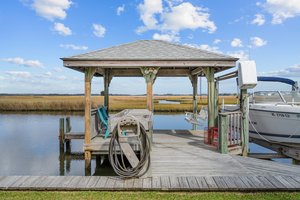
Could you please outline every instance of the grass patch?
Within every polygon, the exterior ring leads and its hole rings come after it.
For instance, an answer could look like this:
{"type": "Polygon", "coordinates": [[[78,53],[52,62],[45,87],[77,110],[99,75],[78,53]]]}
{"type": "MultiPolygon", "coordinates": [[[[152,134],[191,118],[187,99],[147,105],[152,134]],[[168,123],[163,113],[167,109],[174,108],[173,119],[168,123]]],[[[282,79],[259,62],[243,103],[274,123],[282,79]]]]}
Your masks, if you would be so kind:
{"type": "Polygon", "coordinates": [[[217,200],[281,200],[295,200],[300,199],[300,193],[292,192],[281,192],[259,193],[248,193],[226,192],[206,192],[202,193],[188,192],[21,192],[2,191],[0,194],[0,199],[33,199],[37,200],[42,199],[64,199],[68,200],[95,199],[111,200],[114,199],[123,199],[138,200],[157,199],[161,200],[165,199],[170,200],[172,199],[187,200],[193,199],[202,200],[212,199],[217,200]]]}
{"type": "MultiPolygon", "coordinates": [[[[84,109],[84,96],[1,96],[0,101],[0,111],[26,111],[24,112],[33,111],[46,111],[64,111],[71,112],[78,111],[82,112],[84,109]]],[[[175,112],[192,111],[192,96],[154,96],[154,107],[155,111],[160,112],[175,112]],[[176,101],[181,103],[179,104],[159,104],[159,100],[176,101]]],[[[146,108],[146,96],[111,96],[109,102],[111,111],[120,111],[124,109],[139,109],[146,108]]],[[[103,96],[92,96],[92,107],[95,108],[100,105],[103,105],[104,100],[103,96]]],[[[228,97],[229,96],[219,97],[220,105],[223,98],[226,104],[231,104],[236,103],[236,97],[232,96],[228,97]]],[[[198,104],[199,108],[202,106],[207,104],[207,97],[198,97],[198,104]]]]}

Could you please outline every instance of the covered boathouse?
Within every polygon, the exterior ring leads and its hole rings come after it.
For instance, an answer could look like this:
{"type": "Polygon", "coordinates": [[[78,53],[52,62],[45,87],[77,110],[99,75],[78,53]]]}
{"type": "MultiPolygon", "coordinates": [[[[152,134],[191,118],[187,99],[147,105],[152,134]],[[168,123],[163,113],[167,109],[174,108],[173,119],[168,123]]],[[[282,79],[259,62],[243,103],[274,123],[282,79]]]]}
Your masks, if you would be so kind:
{"type": "MultiPolygon", "coordinates": [[[[84,73],[85,81],[85,117],[84,144],[85,166],[87,172],[89,172],[92,154],[98,154],[108,151],[107,142],[96,140],[97,132],[93,130],[94,122],[91,111],[91,83],[93,76],[104,77],[104,106],[109,110],[109,87],[111,80],[115,77],[144,77],[146,84],[147,105],[148,113],[144,111],[138,111],[138,113],[143,112],[143,115],[150,115],[148,120],[152,124],[153,103],[153,85],[157,77],[186,77],[190,79],[192,87],[193,99],[193,112],[196,117],[198,111],[197,106],[197,96],[198,76],[206,77],[208,88],[208,130],[218,126],[218,86],[215,75],[217,73],[235,67],[238,59],[233,57],[203,50],[183,45],[175,44],[158,40],[141,40],[134,42],[103,49],[82,54],[64,58],[62,58],[64,66],[84,73]]],[[[248,146],[248,137],[239,137],[245,139],[239,142],[243,147],[240,152],[247,156],[248,146]]],[[[152,125],[148,123],[147,129],[152,136],[152,125]]],[[[244,133],[248,136],[248,130],[244,133]]]]}

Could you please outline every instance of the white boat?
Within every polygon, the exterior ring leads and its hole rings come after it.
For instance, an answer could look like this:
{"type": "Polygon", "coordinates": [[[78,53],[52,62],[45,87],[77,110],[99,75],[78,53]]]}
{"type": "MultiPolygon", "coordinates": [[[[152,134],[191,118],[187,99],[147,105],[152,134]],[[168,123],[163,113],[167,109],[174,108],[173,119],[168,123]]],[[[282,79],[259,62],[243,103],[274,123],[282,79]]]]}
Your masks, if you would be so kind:
{"type": "MultiPolygon", "coordinates": [[[[258,81],[273,81],[286,83],[292,85],[293,88],[291,92],[282,92],[278,91],[270,92],[256,92],[250,97],[249,104],[249,134],[250,138],[254,138],[271,142],[276,143],[287,143],[299,146],[300,144],[300,96],[298,90],[297,82],[295,82],[289,79],[274,77],[258,77],[258,81]]],[[[233,105],[231,106],[225,106],[225,111],[232,111],[238,107],[233,105]]]]}

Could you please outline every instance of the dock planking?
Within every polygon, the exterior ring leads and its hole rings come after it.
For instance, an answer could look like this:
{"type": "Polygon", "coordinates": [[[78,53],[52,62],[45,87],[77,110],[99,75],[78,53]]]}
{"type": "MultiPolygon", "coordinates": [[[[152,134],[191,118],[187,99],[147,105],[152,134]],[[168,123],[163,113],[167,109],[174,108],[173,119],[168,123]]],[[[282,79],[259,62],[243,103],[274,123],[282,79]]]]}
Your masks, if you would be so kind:
{"type": "Polygon", "coordinates": [[[165,177],[167,176],[152,178],[128,179],[121,179],[117,177],[89,177],[79,176],[59,177],[51,176],[53,177],[39,176],[34,177],[20,176],[9,176],[5,177],[0,177],[0,190],[45,190],[54,191],[83,190],[87,191],[92,190],[106,191],[115,190],[121,190],[162,191],[300,191],[300,183],[296,180],[300,180],[300,176],[295,178],[284,176],[277,177],[273,176],[263,176],[241,177],[223,176],[195,177],[197,176],[165,177]],[[33,182],[38,181],[45,181],[43,185],[38,186],[33,182]]]}
{"type": "Polygon", "coordinates": [[[153,136],[153,143],[151,155],[151,166],[150,173],[145,177],[129,179],[124,179],[114,176],[0,176],[0,190],[43,190],[58,191],[81,190],[117,191],[121,190],[128,191],[135,190],[148,191],[300,191],[300,166],[289,166],[271,161],[261,160],[253,158],[221,154],[217,152],[215,148],[208,146],[203,143],[203,133],[194,131],[188,131],[164,130],[162,131],[156,131],[153,136]]]}

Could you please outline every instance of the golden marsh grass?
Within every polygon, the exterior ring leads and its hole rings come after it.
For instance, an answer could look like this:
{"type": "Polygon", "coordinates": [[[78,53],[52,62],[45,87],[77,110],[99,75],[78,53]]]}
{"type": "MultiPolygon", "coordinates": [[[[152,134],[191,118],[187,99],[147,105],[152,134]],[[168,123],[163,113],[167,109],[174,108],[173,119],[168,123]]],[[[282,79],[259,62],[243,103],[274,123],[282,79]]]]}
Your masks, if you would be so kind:
{"type": "MultiPolygon", "coordinates": [[[[84,96],[0,96],[0,111],[84,111],[84,96]]],[[[173,112],[192,111],[192,96],[154,96],[154,107],[155,111],[160,112],[173,112]],[[159,104],[159,100],[176,101],[181,103],[179,104],[159,104]]],[[[136,109],[146,108],[146,96],[110,96],[110,111],[119,111],[125,109],[129,109],[138,108],[136,109]]],[[[103,96],[92,96],[92,107],[95,108],[100,105],[103,105],[103,96]]],[[[220,104],[223,98],[226,104],[231,104],[236,103],[236,97],[232,96],[220,96],[219,99],[220,104]]],[[[198,103],[199,107],[207,104],[207,97],[198,97],[198,103]]]]}

